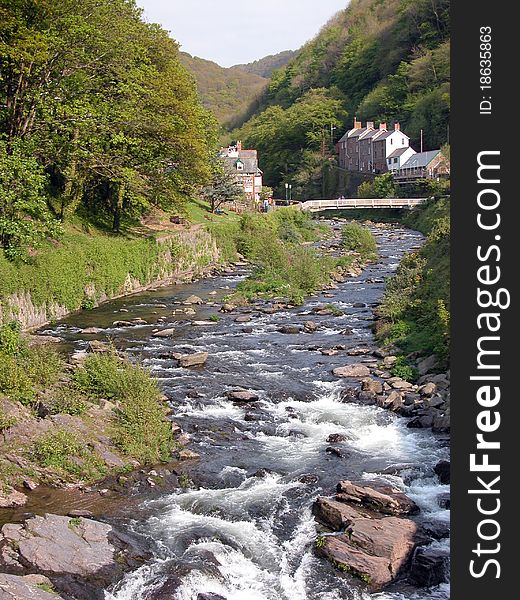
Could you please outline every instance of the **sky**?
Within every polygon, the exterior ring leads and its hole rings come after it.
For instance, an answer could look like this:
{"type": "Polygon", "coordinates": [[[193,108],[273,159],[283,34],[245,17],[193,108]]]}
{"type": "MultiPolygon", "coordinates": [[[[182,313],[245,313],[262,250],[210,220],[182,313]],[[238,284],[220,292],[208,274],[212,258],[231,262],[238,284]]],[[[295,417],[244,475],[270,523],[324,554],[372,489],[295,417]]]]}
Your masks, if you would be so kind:
{"type": "Polygon", "coordinates": [[[144,16],[147,21],[161,24],[181,45],[182,50],[196,56],[214,61],[225,67],[250,62],[281,51],[299,49],[305,42],[314,37],[325,23],[337,12],[347,6],[349,0],[137,0],[138,5],[144,8],[144,16]]]}

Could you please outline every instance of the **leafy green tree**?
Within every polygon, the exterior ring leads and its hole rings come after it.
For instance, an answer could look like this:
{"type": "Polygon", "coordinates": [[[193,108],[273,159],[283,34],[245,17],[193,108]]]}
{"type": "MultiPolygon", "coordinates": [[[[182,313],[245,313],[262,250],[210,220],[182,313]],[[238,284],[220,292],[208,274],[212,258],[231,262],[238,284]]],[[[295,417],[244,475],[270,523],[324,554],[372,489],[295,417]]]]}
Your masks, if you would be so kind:
{"type": "Polygon", "coordinates": [[[210,204],[211,212],[214,212],[227,202],[233,202],[242,199],[244,195],[243,189],[237,181],[235,174],[231,172],[225,165],[221,164],[221,161],[217,161],[214,165],[214,173],[211,183],[202,189],[202,195],[210,204]]]}
{"type": "Polygon", "coordinates": [[[389,172],[382,175],[375,177],[372,182],[364,182],[359,186],[357,194],[359,198],[391,198],[396,196],[396,186],[394,182],[392,173],[389,172]]]}
{"type": "Polygon", "coordinates": [[[0,142],[0,243],[7,257],[11,259],[19,258],[26,259],[28,248],[36,246],[49,235],[56,235],[58,231],[57,223],[48,209],[45,194],[46,177],[42,168],[35,159],[24,155],[19,144],[12,145],[8,153],[6,142],[0,142]]]}

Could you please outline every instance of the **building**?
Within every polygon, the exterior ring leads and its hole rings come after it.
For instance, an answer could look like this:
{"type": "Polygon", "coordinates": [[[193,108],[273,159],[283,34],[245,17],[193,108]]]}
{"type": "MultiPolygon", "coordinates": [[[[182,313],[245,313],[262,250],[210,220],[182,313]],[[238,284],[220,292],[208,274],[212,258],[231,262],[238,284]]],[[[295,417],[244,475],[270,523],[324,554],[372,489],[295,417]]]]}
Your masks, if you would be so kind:
{"type": "Polygon", "coordinates": [[[438,179],[442,177],[448,177],[450,173],[450,165],[449,161],[443,154],[441,150],[434,150],[414,154],[395,172],[394,176],[397,181],[401,183],[405,183],[419,179],[438,179]]]}
{"type": "Polygon", "coordinates": [[[242,148],[242,142],[238,141],[236,145],[226,148],[222,148],[219,155],[230,171],[236,174],[237,180],[243,188],[246,198],[250,201],[259,202],[261,193],[263,186],[263,173],[259,167],[257,150],[242,148]]]}
{"type": "Polygon", "coordinates": [[[387,170],[395,174],[397,172],[398,172],[409,159],[416,154],[412,147],[408,146],[407,147],[395,149],[386,160],[387,166],[387,170]]]}
{"type": "Polygon", "coordinates": [[[364,128],[361,122],[355,118],[353,129],[347,131],[338,143],[339,164],[344,170],[377,174],[386,172],[388,168],[387,158],[398,149],[410,148],[409,137],[401,131],[399,123],[395,124],[393,129],[388,132],[386,123],[382,123],[376,129],[373,122],[368,122],[364,128]]]}

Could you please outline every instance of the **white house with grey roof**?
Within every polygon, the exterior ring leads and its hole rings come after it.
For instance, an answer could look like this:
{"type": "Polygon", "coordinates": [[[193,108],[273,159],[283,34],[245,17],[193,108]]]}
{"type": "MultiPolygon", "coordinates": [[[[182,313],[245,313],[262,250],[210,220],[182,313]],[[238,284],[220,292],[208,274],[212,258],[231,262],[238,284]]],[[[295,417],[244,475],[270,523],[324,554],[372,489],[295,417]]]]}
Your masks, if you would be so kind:
{"type": "Polygon", "coordinates": [[[403,167],[406,162],[416,154],[415,150],[411,146],[407,146],[403,148],[398,148],[391,153],[386,160],[387,164],[387,168],[390,172],[394,173],[398,171],[403,167]]]}
{"type": "Polygon", "coordinates": [[[222,148],[219,155],[224,162],[228,170],[236,175],[237,182],[243,187],[244,193],[249,200],[259,202],[261,193],[263,186],[263,172],[259,169],[258,154],[257,150],[251,149],[243,149],[241,140],[235,144],[226,148],[222,148]]]}
{"type": "Polygon", "coordinates": [[[448,160],[443,154],[441,150],[433,150],[431,151],[416,153],[409,158],[398,170],[394,172],[394,177],[402,183],[419,179],[433,179],[448,176],[450,172],[450,165],[448,160]]]}

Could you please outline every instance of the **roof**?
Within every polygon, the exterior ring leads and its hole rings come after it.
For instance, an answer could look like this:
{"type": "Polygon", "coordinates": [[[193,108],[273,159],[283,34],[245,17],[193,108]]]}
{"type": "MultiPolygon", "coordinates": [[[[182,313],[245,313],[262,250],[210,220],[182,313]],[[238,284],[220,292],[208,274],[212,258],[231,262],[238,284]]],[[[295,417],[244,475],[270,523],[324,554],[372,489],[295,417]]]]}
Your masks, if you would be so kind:
{"type": "Polygon", "coordinates": [[[377,138],[377,140],[373,140],[378,142],[384,140],[388,139],[391,136],[396,133],[400,133],[401,134],[408,139],[410,139],[403,131],[399,130],[389,130],[377,138]]]}
{"type": "Polygon", "coordinates": [[[400,148],[393,151],[387,158],[392,158],[401,156],[406,152],[410,150],[414,150],[412,148],[408,146],[409,147],[400,148]]]}
{"type": "Polygon", "coordinates": [[[256,174],[261,172],[258,165],[258,155],[256,150],[242,150],[238,152],[238,159],[235,155],[235,157],[223,156],[224,161],[234,168],[239,160],[244,166],[243,172],[247,173],[256,174]]]}
{"type": "Polygon", "coordinates": [[[375,130],[370,130],[367,134],[363,136],[363,139],[367,139],[377,137],[380,135],[383,135],[381,134],[386,133],[386,131],[379,129],[373,129],[375,130]]]}
{"type": "Polygon", "coordinates": [[[404,169],[418,168],[422,168],[426,167],[440,154],[441,150],[434,150],[425,152],[417,153],[410,158],[402,167],[404,169]]]}

